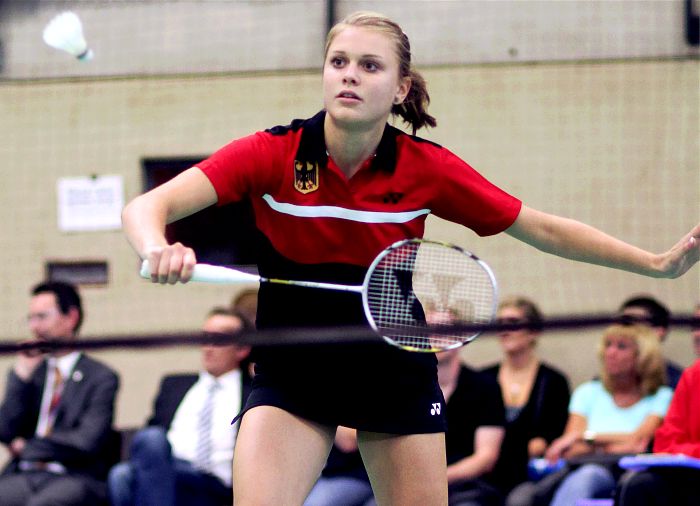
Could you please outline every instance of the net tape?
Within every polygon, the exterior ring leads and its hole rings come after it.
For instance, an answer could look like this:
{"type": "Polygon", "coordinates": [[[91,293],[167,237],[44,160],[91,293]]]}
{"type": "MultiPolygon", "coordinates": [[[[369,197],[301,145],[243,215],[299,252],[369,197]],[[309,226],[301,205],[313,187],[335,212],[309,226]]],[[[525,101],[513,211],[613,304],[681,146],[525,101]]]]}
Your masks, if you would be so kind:
{"type": "MultiPolygon", "coordinates": [[[[176,346],[191,346],[207,344],[231,344],[250,345],[254,347],[269,347],[308,344],[374,343],[383,341],[381,336],[366,326],[338,326],[334,327],[282,328],[266,330],[247,330],[234,334],[221,334],[198,332],[168,333],[141,335],[85,336],[73,341],[53,341],[36,342],[0,341],[0,355],[32,350],[47,352],[60,349],[93,350],[156,348],[176,346]]],[[[605,326],[613,324],[626,324],[637,323],[632,318],[615,315],[573,315],[549,318],[541,324],[541,331],[566,330],[605,326]]],[[[427,330],[432,334],[466,334],[481,333],[485,335],[523,328],[523,324],[503,323],[494,323],[480,324],[430,325],[423,328],[398,329],[403,333],[425,334],[427,330]]],[[[700,328],[700,318],[689,314],[672,317],[669,322],[670,327],[700,328]]],[[[396,331],[396,328],[379,328],[386,332],[396,331]]]]}

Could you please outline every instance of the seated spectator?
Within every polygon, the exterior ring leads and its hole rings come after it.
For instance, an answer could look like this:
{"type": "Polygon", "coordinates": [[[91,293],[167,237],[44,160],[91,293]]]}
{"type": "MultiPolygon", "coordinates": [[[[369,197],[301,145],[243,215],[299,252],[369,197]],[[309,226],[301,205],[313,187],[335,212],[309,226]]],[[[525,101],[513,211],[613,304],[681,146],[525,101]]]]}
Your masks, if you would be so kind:
{"type": "MultiPolygon", "coordinates": [[[[673,391],[664,384],[664,366],[658,337],[647,325],[632,325],[614,325],[606,329],[600,341],[599,356],[602,366],[599,379],[586,382],[574,390],[570,405],[570,414],[564,434],[550,445],[545,454],[549,461],[586,455],[637,453],[645,450],[666,413],[673,391]]],[[[611,497],[619,474],[616,464],[588,463],[568,472],[560,483],[553,483],[546,478],[535,484],[524,484],[514,488],[508,504],[548,504],[548,494],[555,492],[550,506],[573,506],[578,500],[611,497]]]]}
{"type": "Polygon", "coordinates": [[[373,492],[358,447],[356,430],[340,426],[337,430],[335,440],[322,474],[305,501],[303,506],[362,506],[372,502],[373,492]]]}
{"type": "Polygon", "coordinates": [[[445,436],[446,442],[448,489],[450,506],[500,506],[503,502],[503,495],[488,479],[497,462],[504,436],[505,412],[498,383],[489,376],[461,364],[458,349],[438,353],[438,379],[446,402],[445,406],[448,429],[445,436]]]}
{"type": "Polygon", "coordinates": [[[258,294],[258,288],[248,288],[239,292],[232,298],[230,306],[232,310],[236,311],[248,321],[250,328],[254,328],[255,326],[257,312],[258,294]]]}
{"type": "Polygon", "coordinates": [[[523,297],[505,298],[500,304],[497,313],[497,323],[523,325],[515,329],[502,331],[498,335],[503,357],[501,362],[485,369],[485,373],[498,380],[503,397],[506,413],[505,437],[494,473],[494,481],[505,494],[518,484],[527,480],[527,467],[529,459],[542,457],[548,445],[563,433],[567,420],[570,395],[569,383],[564,374],[552,366],[541,361],[537,355],[536,347],[543,321],[542,315],[535,303],[523,297]]]}
{"type": "MultiPolygon", "coordinates": [[[[117,374],[107,366],[78,351],[63,348],[43,353],[37,349],[20,353],[8,376],[4,400],[0,406],[0,440],[8,446],[12,460],[0,477],[0,503],[4,506],[17,506],[47,504],[63,504],[93,506],[107,501],[105,481],[108,468],[113,462],[110,446],[115,398],[119,382],[117,374]]],[[[75,287],[67,283],[47,282],[34,287],[29,305],[28,324],[34,341],[71,343],[77,339],[83,316],[81,299],[75,287]]]]}
{"type": "MultiPolygon", "coordinates": [[[[246,328],[251,329],[255,329],[256,325],[256,321],[258,297],[258,288],[247,288],[237,293],[232,299],[230,305],[231,310],[235,312],[247,320],[247,324],[246,328]]],[[[251,378],[255,375],[255,350],[251,348],[249,355],[240,365],[241,369],[246,371],[251,378]]]]}
{"type": "MultiPolygon", "coordinates": [[[[650,325],[663,345],[669,333],[670,316],[670,312],[667,307],[652,297],[648,296],[636,296],[626,300],[619,308],[620,315],[629,319],[636,323],[644,323],[650,325]]],[[[665,359],[666,375],[666,384],[672,388],[675,388],[681,376],[683,369],[680,365],[670,360],[665,359]]]]}
{"type": "MultiPolygon", "coordinates": [[[[162,381],[148,426],[135,435],[131,444],[129,460],[116,465],[109,473],[109,495],[114,506],[140,505],[169,506],[212,506],[232,503],[232,460],[237,426],[230,423],[241,407],[250,389],[248,375],[238,367],[249,353],[249,347],[232,344],[206,344],[201,347],[203,370],[198,374],[167,375],[162,381]]],[[[216,308],[210,312],[203,326],[203,332],[226,334],[234,334],[248,325],[243,318],[223,308],[216,308]]]]}
{"type": "MultiPolygon", "coordinates": [[[[445,401],[447,428],[445,436],[447,463],[448,497],[450,506],[501,506],[504,496],[487,480],[496,465],[504,435],[505,411],[498,383],[491,377],[468,367],[461,362],[458,348],[436,354],[438,362],[438,379],[445,401]]],[[[432,308],[426,312],[426,321],[431,325],[453,325],[459,317],[450,312],[432,308]]]]}
{"type": "MultiPolygon", "coordinates": [[[[629,473],[621,480],[616,504],[620,506],[695,506],[700,503],[700,494],[697,485],[700,480],[700,469],[676,467],[670,468],[658,467],[639,472],[629,473]]],[[[700,459],[700,359],[694,365],[685,370],[676,389],[667,414],[662,424],[656,432],[653,449],[654,453],[671,454],[681,454],[700,459]]]]}

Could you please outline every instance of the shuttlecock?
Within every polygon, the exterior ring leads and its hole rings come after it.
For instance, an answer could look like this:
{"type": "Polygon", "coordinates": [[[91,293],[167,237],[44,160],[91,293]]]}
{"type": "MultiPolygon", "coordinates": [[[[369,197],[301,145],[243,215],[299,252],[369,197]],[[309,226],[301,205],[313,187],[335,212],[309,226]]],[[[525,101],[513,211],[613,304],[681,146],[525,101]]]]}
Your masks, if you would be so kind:
{"type": "Polygon", "coordinates": [[[55,16],[45,27],[43,33],[43,40],[50,46],[68,53],[74,56],[81,61],[87,61],[93,59],[93,52],[88,46],[83,34],[82,24],[78,16],[72,12],[68,11],[55,16]]]}

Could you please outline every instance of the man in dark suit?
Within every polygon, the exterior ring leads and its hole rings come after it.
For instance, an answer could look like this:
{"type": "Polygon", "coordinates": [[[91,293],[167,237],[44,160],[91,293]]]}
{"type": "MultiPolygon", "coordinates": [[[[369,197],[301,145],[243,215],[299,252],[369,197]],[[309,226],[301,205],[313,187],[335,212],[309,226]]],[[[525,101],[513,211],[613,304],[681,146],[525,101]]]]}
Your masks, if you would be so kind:
{"type": "MultiPolygon", "coordinates": [[[[166,506],[215,506],[232,503],[232,461],[237,425],[231,425],[231,421],[241,408],[250,390],[248,373],[239,366],[250,353],[250,347],[236,344],[207,344],[202,347],[202,371],[198,374],[167,375],[162,381],[147,428],[141,430],[134,436],[128,461],[118,464],[109,473],[109,495],[114,506],[141,505],[166,506]]],[[[216,308],[209,313],[203,327],[204,332],[220,334],[235,334],[250,325],[241,315],[223,308],[216,308]]]]}
{"type": "MultiPolygon", "coordinates": [[[[6,392],[0,410],[0,440],[7,445],[12,458],[0,477],[0,505],[11,506],[54,504],[95,505],[106,501],[105,477],[111,462],[110,444],[115,398],[119,382],[117,374],[107,366],[75,350],[61,348],[46,354],[37,349],[20,353],[8,377],[6,392]]],[[[68,343],[76,339],[83,317],[81,299],[74,286],[60,282],[46,282],[33,287],[28,318],[28,323],[35,341],[63,342],[68,343]]]]}

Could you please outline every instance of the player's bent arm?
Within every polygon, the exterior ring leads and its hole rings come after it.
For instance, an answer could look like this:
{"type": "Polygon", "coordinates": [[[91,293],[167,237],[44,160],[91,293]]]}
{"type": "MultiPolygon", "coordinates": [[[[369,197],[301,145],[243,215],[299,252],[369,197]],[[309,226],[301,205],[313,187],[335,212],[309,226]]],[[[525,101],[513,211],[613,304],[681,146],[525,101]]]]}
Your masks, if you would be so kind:
{"type": "Polygon", "coordinates": [[[123,229],[130,243],[142,259],[148,259],[154,274],[154,281],[171,282],[188,279],[196,260],[192,250],[178,243],[169,246],[165,236],[165,225],[195,213],[217,202],[217,194],[209,179],[197,168],[192,167],[171,180],[132,200],[122,211],[122,221],[123,229]]]}
{"type": "Polygon", "coordinates": [[[493,470],[499,457],[501,446],[505,433],[505,428],[496,426],[481,426],[476,429],[474,439],[474,453],[452,464],[447,467],[447,472],[448,484],[457,483],[478,478],[483,475],[493,470]]]}
{"type": "Polygon", "coordinates": [[[679,277],[700,259],[700,225],[697,226],[671,249],[661,254],[654,254],[615,238],[593,227],[574,220],[553,215],[523,206],[515,222],[507,229],[506,233],[542,251],[573,260],[610,267],[653,277],[679,277]]]}

